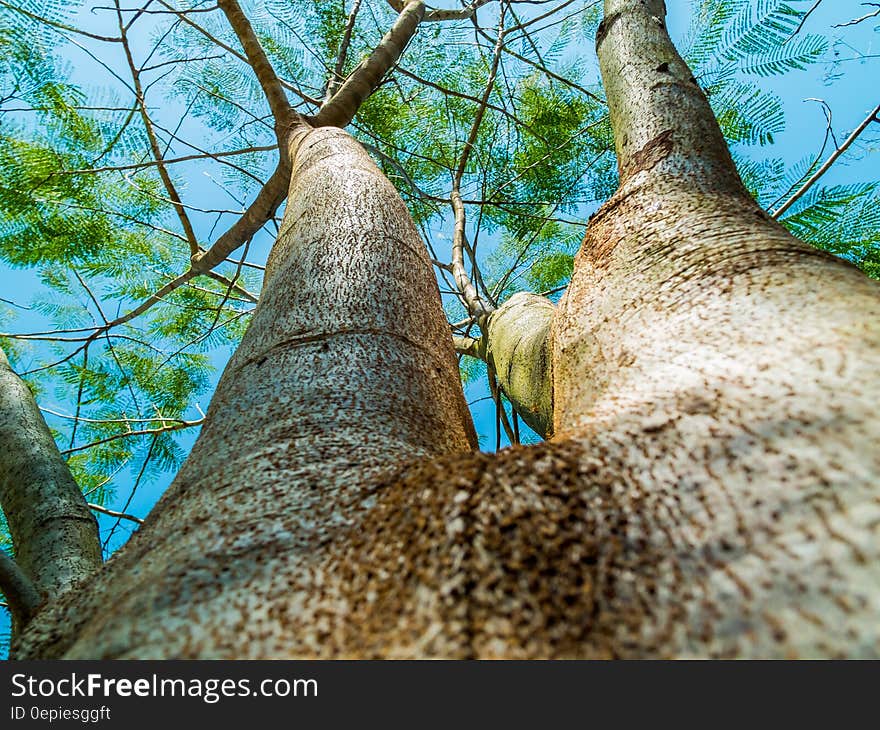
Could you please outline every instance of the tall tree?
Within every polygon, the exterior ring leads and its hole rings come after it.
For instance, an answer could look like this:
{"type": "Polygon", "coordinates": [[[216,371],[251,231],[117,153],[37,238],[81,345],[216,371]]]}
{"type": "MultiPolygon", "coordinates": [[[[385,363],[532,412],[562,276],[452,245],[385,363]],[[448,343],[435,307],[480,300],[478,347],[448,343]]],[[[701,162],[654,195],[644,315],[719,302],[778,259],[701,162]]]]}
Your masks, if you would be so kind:
{"type": "MultiPolygon", "coordinates": [[[[192,250],[187,282],[221,264],[288,200],[254,315],[217,388],[198,440],[173,484],[133,538],[83,587],[55,595],[35,583],[26,564],[8,568],[27,600],[14,652],[21,657],[544,656],[876,656],[880,651],[876,621],[878,572],[877,420],[873,416],[880,346],[878,286],[850,263],[796,240],[758,204],[742,181],[704,91],[667,36],[663,0],[607,0],[596,40],[617,160],[618,190],[589,221],[568,288],[558,305],[538,296],[514,295],[499,307],[466,259],[470,248],[462,183],[489,105],[514,5],[503,3],[482,96],[459,155],[449,167],[454,228],[449,272],[480,336],[457,345],[486,359],[502,391],[527,422],[553,439],[544,444],[488,455],[478,454],[429,257],[398,193],[359,144],[343,132],[423,23],[448,17],[415,1],[394,4],[400,15],[370,55],[337,84],[331,80],[316,114],[296,112],[252,24],[234,0],[219,3],[268,102],[279,152],[278,166],[243,215],[206,250],[187,231],[185,206],[172,192],[136,71],[133,86],[154,160],[192,250]]],[[[95,555],[95,536],[83,535],[68,547],[74,557],[95,555]]],[[[482,2],[453,14],[470,18],[482,2]]]]}

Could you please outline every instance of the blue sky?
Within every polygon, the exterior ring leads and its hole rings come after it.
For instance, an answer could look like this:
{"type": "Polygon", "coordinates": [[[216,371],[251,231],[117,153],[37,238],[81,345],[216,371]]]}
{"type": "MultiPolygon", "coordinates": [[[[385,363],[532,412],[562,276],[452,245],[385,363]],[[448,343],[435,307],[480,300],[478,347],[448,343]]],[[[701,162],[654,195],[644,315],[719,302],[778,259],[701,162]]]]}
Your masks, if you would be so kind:
{"type": "MultiPolygon", "coordinates": [[[[851,27],[833,28],[871,10],[855,0],[825,0],[809,18],[803,31],[825,35],[832,41],[828,60],[836,60],[837,64],[822,63],[804,71],[766,80],[766,85],[783,99],[787,121],[785,132],[778,136],[774,146],[758,152],[782,157],[792,164],[819,149],[824,135],[825,117],[819,104],[805,99],[816,98],[824,100],[833,111],[834,129],[840,141],[880,102],[878,63],[880,56],[880,17],[851,27]]],[[[826,183],[839,184],[877,180],[880,175],[876,140],[880,139],[880,124],[878,131],[865,137],[827,176],[826,183]]],[[[467,400],[477,401],[472,408],[477,432],[484,435],[483,448],[494,449],[495,413],[484,382],[466,387],[467,400]]],[[[39,285],[34,272],[14,270],[0,264],[0,287],[3,296],[25,304],[33,297],[39,285]]],[[[125,509],[132,514],[144,516],[169,483],[172,475],[168,474],[160,480],[141,486],[125,509]]],[[[682,40],[688,26],[692,3],[687,0],[667,0],[671,33],[676,40],[682,40]]],[[[199,199],[230,203],[209,178],[200,177],[189,183],[189,193],[199,199]]],[[[74,81],[90,84],[94,68],[76,48],[66,52],[74,71],[74,81]]],[[[119,509],[129,500],[132,481],[130,475],[118,482],[116,499],[109,507],[119,509]]],[[[272,240],[265,235],[255,242],[255,260],[264,260],[272,240]]],[[[9,329],[28,332],[32,317],[25,312],[9,329]]],[[[116,548],[126,539],[132,524],[124,522],[113,543],[116,548]]],[[[188,450],[194,439],[194,432],[180,436],[180,444],[188,450]]],[[[172,105],[163,110],[166,119],[173,119],[181,110],[172,105]]],[[[593,48],[583,48],[583,52],[595,68],[593,48]]],[[[112,522],[109,518],[100,517],[104,528],[112,522]]],[[[0,616],[0,633],[4,632],[5,617],[0,616]]],[[[222,367],[223,352],[217,356],[217,367],[222,367]]],[[[800,2],[796,6],[809,7],[813,2],[800,2]]],[[[207,399],[199,405],[206,410],[207,399]]],[[[584,218],[592,211],[584,210],[584,218]]],[[[40,405],[54,407],[51,402],[40,405]]]]}

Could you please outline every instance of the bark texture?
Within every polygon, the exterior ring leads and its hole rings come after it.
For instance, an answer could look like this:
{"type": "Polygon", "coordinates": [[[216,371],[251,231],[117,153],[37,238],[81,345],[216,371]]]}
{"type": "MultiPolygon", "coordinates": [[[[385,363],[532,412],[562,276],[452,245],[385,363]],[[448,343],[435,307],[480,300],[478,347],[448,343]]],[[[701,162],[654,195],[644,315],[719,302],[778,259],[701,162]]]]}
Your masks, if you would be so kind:
{"type": "Polygon", "coordinates": [[[318,594],[324,577],[316,565],[350,527],[383,476],[406,462],[474,449],[476,439],[458,378],[458,370],[428,255],[400,197],[359,145],[339,129],[295,130],[291,145],[292,183],[282,228],[267,265],[263,293],[244,339],[222,376],[197,443],[178,476],[134,538],[110,561],[87,598],[58,605],[40,615],[19,650],[20,655],[131,657],[158,656],[287,656],[318,649],[296,641],[305,608],[318,594]],[[63,636],[43,629],[62,624],[63,636]]]}
{"type": "Polygon", "coordinates": [[[745,656],[877,656],[880,651],[880,540],[880,452],[876,449],[880,428],[873,405],[880,393],[876,372],[880,363],[880,290],[849,264],[798,242],[764,213],[744,191],[701,91],[665,34],[663,2],[608,1],[599,39],[599,55],[618,146],[622,188],[593,219],[554,324],[554,390],[556,436],[583,444],[587,456],[580,464],[618,473],[599,513],[617,524],[605,559],[618,559],[615,599],[623,607],[617,649],[633,653],[714,654],[745,656]]]}
{"type": "Polygon", "coordinates": [[[43,597],[39,593],[33,583],[22,571],[12,557],[3,550],[0,550],[0,587],[11,614],[14,633],[17,633],[26,624],[39,608],[43,601],[43,597]]]}
{"type": "Polygon", "coordinates": [[[38,615],[18,645],[19,656],[120,657],[753,657],[880,656],[880,458],[875,405],[880,395],[880,290],[853,267],[794,240],[748,198],[704,98],[665,33],[663,2],[608,0],[598,48],[619,150],[622,187],[591,221],[570,287],[551,321],[554,441],[491,455],[466,453],[473,443],[428,262],[399,200],[368,160],[339,131],[321,130],[296,138],[291,199],[255,320],[221,382],[203,434],[175,484],[131,542],[111,562],[87,601],[64,601],[38,615]]]}
{"type": "Polygon", "coordinates": [[[16,563],[43,598],[54,598],[93,574],[102,563],[97,523],[60,453],[28,387],[11,368],[5,354],[0,352],[0,500],[16,550],[16,563]]]}
{"type": "Polygon", "coordinates": [[[499,385],[516,411],[533,430],[544,438],[550,438],[553,430],[552,351],[549,335],[555,307],[548,299],[533,294],[519,293],[514,295],[488,317],[486,329],[486,358],[495,371],[499,385]]]}

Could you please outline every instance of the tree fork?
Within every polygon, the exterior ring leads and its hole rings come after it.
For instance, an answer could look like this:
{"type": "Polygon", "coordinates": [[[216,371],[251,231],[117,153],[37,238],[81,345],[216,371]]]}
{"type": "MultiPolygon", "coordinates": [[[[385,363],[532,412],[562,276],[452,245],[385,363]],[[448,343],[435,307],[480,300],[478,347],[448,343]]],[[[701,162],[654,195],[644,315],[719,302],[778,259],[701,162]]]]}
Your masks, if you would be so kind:
{"type": "Polygon", "coordinates": [[[374,207],[390,185],[338,131],[319,130],[297,137],[291,202],[267,275],[267,294],[217,390],[205,430],[175,484],[89,593],[40,612],[20,639],[20,656],[117,657],[709,657],[880,656],[880,561],[876,403],[880,394],[880,294],[854,267],[794,240],[745,194],[709,108],[665,34],[663,4],[608,1],[599,50],[620,157],[621,189],[593,219],[551,326],[554,433],[552,442],[490,455],[468,453],[472,440],[442,357],[421,368],[421,348],[453,357],[426,255],[398,201],[387,211],[374,207]],[[387,376],[386,341],[403,360],[402,376],[387,376]],[[413,310],[423,300],[430,301],[437,318],[413,310]],[[358,351],[336,349],[348,337],[358,351]]]}
{"type": "Polygon", "coordinates": [[[316,115],[307,119],[314,127],[333,126],[343,128],[351,122],[361,105],[377,87],[385,75],[394,65],[413,36],[425,16],[425,3],[421,0],[409,0],[401,5],[398,18],[371,54],[358,65],[338,88],[331,98],[324,102],[316,115]]]}

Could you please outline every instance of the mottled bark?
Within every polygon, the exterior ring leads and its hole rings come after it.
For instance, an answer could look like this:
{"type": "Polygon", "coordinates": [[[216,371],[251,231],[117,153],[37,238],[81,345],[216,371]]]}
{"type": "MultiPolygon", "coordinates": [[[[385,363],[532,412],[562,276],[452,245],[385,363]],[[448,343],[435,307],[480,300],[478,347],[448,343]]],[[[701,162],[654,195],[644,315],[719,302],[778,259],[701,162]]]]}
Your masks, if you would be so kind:
{"type": "Polygon", "coordinates": [[[356,515],[369,504],[383,477],[403,463],[474,449],[476,439],[458,378],[456,362],[428,254],[398,194],[361,147],[340,129],[294,130],[291,148],[292,180],[282,228],[268,262],[262,294],[249,329],[222,376],[197,443],[177,478],[135,536],[109,563],[87,600],[55,607],[43,624],[71,626],[62,640],[35,627],[28,638],[40,648],[22,648],[21,654],[84,656],[278,656],[305,650],[283,638],[299,621],[296,613],[316,595],[322,580],[314,562],[356,522],[356,515]]]}
{"type": "Polygon", "coordinates": [[[18,647],[20,656],[463,657],[880,656],[879,425],[873,409],[880,395],[880,291],[852,266],[794,240],[748,198],[705,99],[665,34],[663,2],[608,0],[598,48],[619,151],[621,189],[591,220],[568,291],[554,313],[550,333],[555,438],[549,443],[487,455],[466,452],[473,445],[427,259],[399,200],[368,160],[338,131],[321,130],[296,138],[291,199],[254,322],[222,379],[203,434],[173,488],[84,599],[62,601],[35,618],[18,647]]]}
{"type": "Polygon", "coordinates": [[[483,310],[480,319],[483,331],[480,337],[453,337],[454,350],[459,354],[481,359],[490,366],[498,386],[516,413],[542,438],[551,438],[553,431],[552,356],[551,326],[555,310],[552,301],[537,295],[521,292],[512,296],[499,307],[483,310]]]}
{"type": "Polygon", "coordinates": [[[5,354],[0,350],[0,492],[0,504],[6,517],[14,545],[16,562],[41,596],[53,599],[93,574],[102,564],[97,524],[59,451],[28,387],[11,368],[5,354]]]}
{"type": "Polygon", "coordinates": [[[880,451],[880,426],[873,407],[880,395],[880,290],[852,266],[796,240],[766,215],[743,189],[703,94],[666,35],[663,3],[608,0],[598,46],[619,156],[621,189],[593,218],[553,328],[556,438],[583,445],[580,466],[618,475],[598,512],[612,529],[601,559],[617,566],[611,590],[623,613],[611,651],[629,654],[826,655],[877,656],[880,651],[880,540],[880,451]]]}

